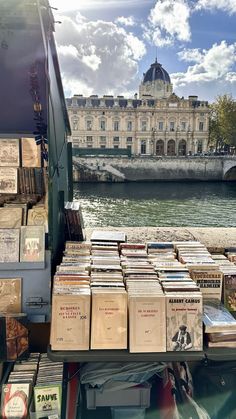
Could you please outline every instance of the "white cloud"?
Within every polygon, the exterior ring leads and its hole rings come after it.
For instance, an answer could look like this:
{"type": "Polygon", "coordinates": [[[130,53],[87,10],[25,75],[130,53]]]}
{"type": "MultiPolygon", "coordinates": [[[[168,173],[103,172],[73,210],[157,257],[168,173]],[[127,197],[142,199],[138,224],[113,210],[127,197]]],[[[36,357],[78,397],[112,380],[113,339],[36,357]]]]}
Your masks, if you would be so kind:
{"type": "Polygon", "coordinates": [[[206,9],[209,10],[221,10],[229,13],[230,14],[236,13],[236,0],[198,0],[197,4],[196,5],[196,10],[206,9]]]}
{"type": "Polygon", "coordinates": [[[189,24],[190,11],[190,6],[187,1],[183,0],[157,0],[155,7],[151,11],[149,17],[149,27],[147,32],[146,37],[150,40],[157,46],[163,46],[172,44],[176,39],[180,41],[190,41],[191,37],[190,25],[189,24]]]}
{"type": "Polygon", "coordinates": [[[195,62],[196,63],[201,62],[203,55],[198,47],[195,49],[184,49],[184,50],[177,53],[177,55],[181,61],[191,62],[195,62]]]}
{"type": "Polygon", "coordinates": [[[204,50],[200,51],[199,49],[187,50],[178,53],[179,58],[185,61],[192,61],[196,63],[188,67],[186,72],[175,73],[170,76],[175,90],[185,92],[185,89],[195,88],[195,92],[204,88],[205,94],[209,94],[211,89],[215,96],[224,92],[232,93],[232,84],[236,82],[236,74],[233,70],[236,62],[236,43],[229,45],[224,40],[219,44],[213,44],[209,50],[204,50]]]}
{"type": "Polygon", "coordinates": [[[132,16],[127,17],[121,16],[116,19],[115,23],[120,24],[126,26],[135,26],[136,23],[134,17],[132,16]]]}
{"type": "Polygon", "coordinates": [[[139,83],[138,76],[138,62],[146,53],[145,43],[136,36],[125,29],[111,22],[106,22],[101,20],[95,21],[89,21],[80,14],[73,20],[69,17],[61,16],[62,24],[57,27],[56,36],[58,47],[58,52],[64,88],[66,96],[76,94],[121,94],[122,91],[135,92],[139,83]]]}

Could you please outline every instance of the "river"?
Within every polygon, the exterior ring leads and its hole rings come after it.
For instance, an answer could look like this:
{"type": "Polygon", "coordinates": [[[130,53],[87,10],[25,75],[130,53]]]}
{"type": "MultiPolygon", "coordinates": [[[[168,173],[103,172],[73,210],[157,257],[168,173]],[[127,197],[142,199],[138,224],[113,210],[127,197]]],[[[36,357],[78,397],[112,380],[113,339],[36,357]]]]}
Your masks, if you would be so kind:
{"type": "Polygon", "coordinates": [[[236,182],[228,183],[222,182],[134,182],[132,183],[80,183],[74,184],[74,198],[81,202],[85,227],[103,227],[108,226],[139,227],[150,226],[159,227],[167,226],[216,227],[236,227],[236,182]]]}

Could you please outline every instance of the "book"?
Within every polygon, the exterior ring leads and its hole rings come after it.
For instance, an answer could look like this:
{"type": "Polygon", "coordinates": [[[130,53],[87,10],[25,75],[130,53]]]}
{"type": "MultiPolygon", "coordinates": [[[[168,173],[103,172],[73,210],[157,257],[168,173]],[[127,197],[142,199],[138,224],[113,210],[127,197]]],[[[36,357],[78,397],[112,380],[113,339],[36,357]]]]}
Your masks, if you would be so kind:
{"type": "Polygon", "coordinates": [[[35,412],[45,412],[46,416],[50,415],[50,411],[54,411],[55,409],[60,417],[61,411],[62,386],[61,384],[53,384],[45,385],[47,384],[43,385],[36,385],[34,388],[34,396],[35,408],[35,412]]]}
{"type": "Polygon", "coordinates": [[[202,294],[198,292],[191,292],[191,296],[187,296],[185,293],[178,292],[174,293],[169,293],[166,296],[167,328],[167,351],[201,351],[203,347],[202,312],[202,294]]]}
{"type": "Polygon", "coordinates": [[[27,355],[28,351],[28,330],[26,324],[26,316],[24,313],[20,313],[14,314],[9,313],[5,314],[0,314],[0,361],[11,361],[15,360],[20,357],[27,355]]]}
{"type": "Polygon", "coordinates": [[[165,295],[155,295],[154,292],[152,294],[146,295],[144,290],[139,296],[134,290],[134,294],[129,295],[129,349],[131,353],[140,352],[166,352],[166,320],[165,299],[165,295]]]}
{"type": "Polygon", "coordinates": [[[18,191],[18,169],[14,167],[0,167],[0,193],[5,194],[16,194],[18,191]]]}
{"type": "Polygon", "coordinates": [[[229,274],[225,273],[224,276],[224,299],[223,297],[225,307],[235,316],[236,314],[236,265],[235,268],[235,274],[229,274]]]}
{"type": "Polygon", "coordinates": [[[23,226],[21,228],[20,251],[20,262],[44,262],[45,258],[45,226],[23,226]]]}
{"type": "Polygon", "coordinates": [[[9,208],[5,207],[0,207],[0,228],[19,228],[22,226],[23,220],[23,209],[18,207],[14,208],[14,207],[9,208]]]}
{"type": "Polygon", "coordinates": [[[22,210],[22,224],[20,225],[25,225],[27,224],[28,206],[29,205],[26,201],[26,203],[20,202],[8,202],[4,203],[4,208],[10,208],[14,209],[21,208],[22,210]]]}
{"type": "Polygon", "coordinates": [[[11,278],[3,279],[5,278],[0,278],[0,312],[13,313],[20,313],[21,311],[21,278],[11,278]]]}
{"type": "Polygon", "coordinates": [[[91,331],[91,349],[127,349],[127,294],[125,290],[118,288],[116,290],[112,289],[101,289],[92,289],[92,308],[91,331]]]}
{"type": "Polygon", "coordinates": [[[30,397],[31,391],[31,387],[29,383],[25,383],[17,382],[19,383],[4,384],[2,387],[1,410],[1,417],[4,419],[26,419],[28,416],[28,408],[30,397]]]}
{"type": "Polygon", "coordinates": [[[0,229],[0,263],[3,262],[18,262],[19,260],[19,250],[20,234],[20,230],[18,229],[0,229]]]}
{"type": "Polygon", "coordinates": [[[221,271],[213,270],[205,270],[207,271],[201,270],[192,270],[191,273],[191,277],[196,283],[196,284],[200,289],[202,293],[203,297],[203,299],[216,299],[221,300],[222,292],[223,274],[221,271]]]}
{"type": "Polygon", "coordinates": [[[36,143],[34,138],[22,138],[21,141],[22,162],[22,167],[41,167],[41,146],[36,144],[36,143]]]}
{"type": "Polygon", "coordinates": [[[52,314],[51,327],[50,342],[52,350],[89,350],[90,323],[90,290],[81,291],[81,289],[78,289],[77,296],[75,288],[73,292],[69,293],[69,288],[67,284],[64,290],[66,292],[59,294],[54,294],[52,298],[52,314]]]}
{"type": "Polygon", "coordinates": [[[19,139],[12,139],[8,138],[10,139],[0,139],[0,167],[6,166],[7,167],[19,167],[20,162],[19,155],[19,139]]]}
{"type": "Polygon", "coordinates": [[[32,226],[42,226],[42,224],[45,228],[45,233],[48,233],[48,212],[45,207],[41,206],[35,206],[34,208],[30,209],[29,208],[28,215],[27,225],[32,226]]]}
{"type": "Polygon", "coordinates": [[[220,301],[214,300],[209,300],[204,303],[203,310],[203,322],[205,326],[205,333],[220,333],[230,331],[234,331],[236,334],[236,321],[232,315],[224,306],[220,301]]]}

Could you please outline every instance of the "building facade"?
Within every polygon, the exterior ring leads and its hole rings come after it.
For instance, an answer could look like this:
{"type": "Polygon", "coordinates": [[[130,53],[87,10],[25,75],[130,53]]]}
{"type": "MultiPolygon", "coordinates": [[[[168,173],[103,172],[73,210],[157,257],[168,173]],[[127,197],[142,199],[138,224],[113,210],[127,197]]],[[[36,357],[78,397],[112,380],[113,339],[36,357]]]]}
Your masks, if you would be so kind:
{"type": "Polygon", "coordinates": [[[82,148],[123,149],[129,149],[132,155],[171,156],[182,156],[190,154],[202,153],[207,152],[209,127],[209,109],[207,101],[199,101],[197,96],[189,96],[188,99],[178,97],[173,92],[173,88],[169,75],[156,60],[145,74],[139,88],[139,99],[136,94],[132,100],[123,96],[116,97],[105,95],[99,98],[96,94],[89,97],[75,95],[67,100],[67,106],[71,125],[73,146],[82,148]]]}

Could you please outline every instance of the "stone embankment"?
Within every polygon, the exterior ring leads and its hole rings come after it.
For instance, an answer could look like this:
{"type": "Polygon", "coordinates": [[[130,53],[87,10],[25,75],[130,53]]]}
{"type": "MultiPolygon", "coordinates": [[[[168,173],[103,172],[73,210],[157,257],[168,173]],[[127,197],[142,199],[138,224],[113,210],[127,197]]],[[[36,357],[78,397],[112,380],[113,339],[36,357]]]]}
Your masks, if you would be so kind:
{"type": "Polygon", "coordinates": [[[136,227],[138,228],[130,227],[106,227],[102,228],[98,227],[99,228],[86,228],[85,233],[86,239],[89,240],[93,230],[113,230],[122,231],[126,233],[128,241],[133,242],[160,241],[178,241],[197,240],[205,244],[209,251],[223,253],[225,248],[228,247],[236,246],[236,228],[222,228],[214,227],[216,228],[180,227],[136,227]]]}

